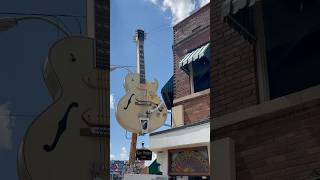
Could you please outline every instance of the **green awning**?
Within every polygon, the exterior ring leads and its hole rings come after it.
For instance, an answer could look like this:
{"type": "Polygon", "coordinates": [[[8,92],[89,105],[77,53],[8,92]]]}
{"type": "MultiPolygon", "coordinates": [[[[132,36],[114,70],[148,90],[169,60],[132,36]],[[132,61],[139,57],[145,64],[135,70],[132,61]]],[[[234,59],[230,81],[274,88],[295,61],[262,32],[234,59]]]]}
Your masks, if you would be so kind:
{"type": "Polygon", "coordinates": [[[239,10],[244,8],[246,7],[250,7],[254,5],[257,1],[261,1],[259,0],[225,0],[222,5],[221,10],[222,8],[222,10],[221,14],[223,18],[224,17],[230,14],[236,14],[239,10]]]}
{"type": "Polygon", "coordinates": [[[173,76],[172,76],[163,87],[161,90],[162,97],[165,103],[168,110],[172,110],[171,109],[173,106],[173,76]]]}
{"type": "Polygon", "coordinates": [[[187,73],[189,74],[188,64],[198,60],[201,59],[205,59],[209,60],[210,58],[210,43],[208,43],[187,54],[184,57],[180,62],[179,65],[179,67],[187,73]],[[204,58],[205,57],[207,58],[204,58]]]}
{"type": "Polygon", "coordinates": [[[149,167],[148,166],[149,172],[149,174],[158,175],[162,175],[163,173],[159,170],[160,164],[156,162],[158,161],[156,160],[155,159],[149,167]]]}

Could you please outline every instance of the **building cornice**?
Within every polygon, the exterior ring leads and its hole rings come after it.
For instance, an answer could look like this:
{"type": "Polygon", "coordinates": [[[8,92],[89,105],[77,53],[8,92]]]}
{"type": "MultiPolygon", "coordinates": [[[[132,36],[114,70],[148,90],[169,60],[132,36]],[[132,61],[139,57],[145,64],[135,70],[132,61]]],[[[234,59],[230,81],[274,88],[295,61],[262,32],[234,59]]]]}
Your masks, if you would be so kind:
{"type": "Polygon", "coordinates": [[[283,110],[306,103],[316,100],[320,100],[320,85],[319,85],[294,93],[272,100],[256,105],[231,113],[221,116],[222,117],[213,118],[213,124],[211,127],[211,129],[215,130],[241,122],[247,120],[259,117],[268,114],[283,110]]]}
{"type": "Polygon", "coordinates": [[[165,130],[152,133],[151,132],[149,136],[153,136],[161,134],[163,134],[179,130],[184,129],[191,127],[200,125],[208,123],[210,123],[210,118],[205,118],[207,119],[204,119],[198,122],[186,125],[173,128],[165,130]]]}
{"type": "Polygon", "coordinates": [[[173,103],[174,105],[181,102],[189,100],[200,97],[200,96],[204,96],[205,95],[210,94],[210,88],[196,93],[193,93],[189,95],[178,98],[173,100],[173,103]]]}
{"type": "MultiPolygon", "coordinates": [[[[210,31],[210,25],[208,25],[206,26],[201,28],[194,33],[191,34],[182,40],[181,40],[178,42],[172,45],[174,46],[171,48],[175,49],[181,46],[182,44],[187,43],[195,38],[199,36],[199,34],[203,33],[207,31],[210,31]]],[[[208,40],[209,41],[204,43],[204,44],[207,43],[210,41],[208,40]]]]}

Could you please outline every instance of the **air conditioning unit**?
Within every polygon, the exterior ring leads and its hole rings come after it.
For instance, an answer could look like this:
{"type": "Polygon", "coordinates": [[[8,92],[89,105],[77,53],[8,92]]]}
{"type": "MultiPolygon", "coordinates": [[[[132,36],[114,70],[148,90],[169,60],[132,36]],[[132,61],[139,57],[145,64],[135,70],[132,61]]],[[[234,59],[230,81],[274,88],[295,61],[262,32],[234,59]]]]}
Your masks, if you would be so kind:
{"type": "Polygon", "coordinates": [[[184,124],[184,116],[183,105],[180,105],[172,107],[172,116],[173,120],[172,123],[172,127],[176,127],[183,126],[184,124]]]}

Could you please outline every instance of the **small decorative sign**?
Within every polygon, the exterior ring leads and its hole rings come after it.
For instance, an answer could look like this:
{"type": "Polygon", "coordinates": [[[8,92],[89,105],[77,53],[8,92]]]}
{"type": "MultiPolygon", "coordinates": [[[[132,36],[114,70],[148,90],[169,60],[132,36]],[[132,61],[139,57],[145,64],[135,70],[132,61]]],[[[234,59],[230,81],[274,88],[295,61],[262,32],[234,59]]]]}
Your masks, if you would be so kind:
{"type": "Polygon", "coordinates": [[[152,151],[148,149],[137,149],[136,154],[136,158],[139,160],[152,160],[152,151]]]}

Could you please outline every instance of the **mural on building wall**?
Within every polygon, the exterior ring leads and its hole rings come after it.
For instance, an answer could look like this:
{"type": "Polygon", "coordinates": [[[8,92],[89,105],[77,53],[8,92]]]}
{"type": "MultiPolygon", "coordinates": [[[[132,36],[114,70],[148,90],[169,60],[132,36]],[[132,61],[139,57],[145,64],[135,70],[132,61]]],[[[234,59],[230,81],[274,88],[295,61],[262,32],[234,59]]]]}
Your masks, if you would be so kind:
{"type": "Polygon", "coordinates": [[[179,150],[175,150],[169,151],[169,174],[174,175],[190,175],[194,174],[201,175],[208,175],[210,170],[208,156],[208,152],[206,148],[206,147],[202,148],[184,149],[179,150]]]}

